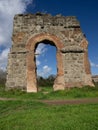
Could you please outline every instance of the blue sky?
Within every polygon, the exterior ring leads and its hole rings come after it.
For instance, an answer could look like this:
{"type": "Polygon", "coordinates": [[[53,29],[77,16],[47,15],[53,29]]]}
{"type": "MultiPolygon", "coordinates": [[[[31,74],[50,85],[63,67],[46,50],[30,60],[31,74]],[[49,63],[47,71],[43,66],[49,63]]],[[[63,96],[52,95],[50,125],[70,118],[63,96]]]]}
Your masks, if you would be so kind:
{"type": "MultiPolygon", "coordinates": [[[[89,43],[88,48],[89,58],[91,66],[91,70],[92,74],[98,74],[98,29],[98,0],[53,0],[8,0],[0,0],[0,69],[4,69],[5,70],[7,62],[7,55],[11,46],[11,42],[12,28],[13,18],[15,14],[22,13],[33,13],[40,12],[49,13],[53,15],[60,14],[64,15],[65,16],[77,16],[77,17],[80,22],[81,28],[83,32],[86,36],[89,43]]],[[[45,46],[42,45],[43,49],[39,51],[46,50],[37,57],[38,70],[40,74],[44,75],[55,74],[56,72],[56,57],[55,59],[56,53],[56,49],[51,46],[45,46]],[[47,70],[47,74],[45,73],[47,70]],[[47,58],[48,55],[48,60],[47,58]]]]}
{"type": "Polygon", "coordinates": [[[37,69],[37,73],[38,75],[46,78],[47,77],[52,74],[55,75],[56,75],[57,71],[57,67],[56,54],[56,47],[54,46],[49,45],[51,44],[47,44],[47,45],[43,43],[40,43],[37,48],[36,50],[36,54],[40,54],[36,56],[36,61],[37,69]]]}

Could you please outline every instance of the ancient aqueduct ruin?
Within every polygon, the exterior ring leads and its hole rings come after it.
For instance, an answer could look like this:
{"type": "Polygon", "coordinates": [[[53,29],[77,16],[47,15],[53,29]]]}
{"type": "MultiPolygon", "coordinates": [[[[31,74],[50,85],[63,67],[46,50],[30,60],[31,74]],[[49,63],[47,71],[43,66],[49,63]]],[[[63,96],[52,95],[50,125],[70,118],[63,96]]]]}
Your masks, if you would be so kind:
{"type": "Polygon", "coordinates": [[[90,69],[90,66],[88,58],[88,43],[85,36],[84,35],[81,30],[79,22],[74,16],[65,17],[60,15],[52,16],[49,14],[44,14],[39,13],[35,14],[17,15],[14,17],[12,41],[12,45],[8,58],[7,75],[6,88],[9,89],[18,88],[24,90],[28,92],[37,92],[38,88],[37,87],[36,66],[35,59],[35,50],[38,44],[42,42],[46,44],[48,43],[49,44],[55,46],[57,50],[56,54],[57,62],[57,74],[53,87],[54,90],[64,90],[65,88],[74,87],[81,87],[85,85],[88,85],[93,86],[90,69]]]}

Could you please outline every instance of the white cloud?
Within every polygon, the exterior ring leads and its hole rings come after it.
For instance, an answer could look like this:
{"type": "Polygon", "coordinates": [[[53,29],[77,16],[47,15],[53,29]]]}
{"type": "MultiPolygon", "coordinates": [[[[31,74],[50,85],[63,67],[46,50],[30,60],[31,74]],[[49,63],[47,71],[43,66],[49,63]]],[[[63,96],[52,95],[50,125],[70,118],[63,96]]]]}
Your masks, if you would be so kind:
{"type": "Polygon", "coordinates": [[[41,63],[37,58],[36,63],[36,64],[38,67],[41,63]]]}
{"type": "Polygon", "coordinates": [[[51,70],[51,68],[46,65],[44,66],[43,67],[43,71],[44,69],[45,73],[49,73],[51,70]]]}
{"type": "MultiPolygon", "coordinates": [[[[26,11],[27,5],[31,3],[33,1],[31,0],[0,0],[0,45],[1,49],[3,45],[4,48],[7,48],[2,52],[3,54],[8,47],[9,49],[11,45],[11,43],[12,30],[13,24],[13,18],[15,14],[24,13],[26,11]]],[[[1,67],[1,63],[3,66],[2,67],[5,68],[5,66],[3,63],[6,63],[4,62],[2,63],[0,61],[0,67],[1,67]]],[[[2,59],[1,55],[0,54],[0,59],[2,59]]],[[[5,58],[6,60],[7,63],[7,58],[5,58]]]]}
{"type": "Polygon", "coordinates": [[[8,56],[9,50],[10,52],[9,48],[4,50],[3,50],[1,54],[0,52],[0,69],[5,70],[6,68],[8,56]]]}
{"type": "Polygon", "coordinates": [[[38,54],[37,57],[41,54],[44,55],[47,50],[46,45],[44,43],[40,43],[37,48],[35,53],[38,54]]]}
{"type": "Polygon", "coordinates": [[[52,68],[47,65],[44,65],[46,66],[42,66],[44,67],[37,72],[39,76],[46,77],[47,77],[51,74],[52,68]]]}
{"type": "Polygon", "coordinates": [[[44,43],[40,43],[37,47],[35,52],[36,56],[36,64],[38,67],[41,63],[40,59],[39,61],[40,56],[44,56],[47,50],[46,45],[44,43]]]}
{"type": "Polygon", "coordinates": [[[98,64],[93,63],[91,60],[90,63],[91,67],[95,67],[98,68],[98,64]]]}

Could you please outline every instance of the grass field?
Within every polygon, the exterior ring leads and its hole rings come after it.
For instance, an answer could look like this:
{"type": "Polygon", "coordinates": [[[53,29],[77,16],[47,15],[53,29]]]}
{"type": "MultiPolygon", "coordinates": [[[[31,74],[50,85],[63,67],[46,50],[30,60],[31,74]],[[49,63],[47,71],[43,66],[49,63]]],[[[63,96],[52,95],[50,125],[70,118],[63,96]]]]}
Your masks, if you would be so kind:
{"type": "Polygon", "coordinates": [[[82,88],[77,88],[67,89],[63,91],[56,91],[54,92],[52,87],[51,86],[41,87],[40,88],[41,91],[37,93],[28,93],[17,90],[5,91],[5,87],[4,85],[0,85],[0,97],[14,98],[21,99],[27,99],[31,100],[35,99],[33,100],[38,99],[59,99],[57,100],[62,99],[66,99],[81,98],[89,98],[98,97],[98,85],[95,86],[97,87],[91,87],[87,86],[82,88]]]}
{"type": "Polygon", "coordinates": [[[98,130],[98,104],[88,105],[70,105],[52,106],[48,105],[35,101],[0,101],[0,130],[98,130]]]}
{"type": "Polygon", "coordinates": [[[52,99],[50,100],[57,99],[66,99],[85,98],[89,98],[98,97],[98,88],[97,84],[95,88],[85,87],[81,89],[77,88],[72,89],[68,90],[62,91],[53,92],[52,87],[41,87],[41,91],[37,93],[30,93],[22,92],[18,90],[13,90],[6,92],[4,86],[5,85],[0,85],[0,97],[15,98],[15,100],[9,101],[0,101],[0,130],[98,130],[98,104],[91,104],[71,105],[48,105],[44,103],[39,102],[38,99],[42,100],[47,99],[52,99]]]}

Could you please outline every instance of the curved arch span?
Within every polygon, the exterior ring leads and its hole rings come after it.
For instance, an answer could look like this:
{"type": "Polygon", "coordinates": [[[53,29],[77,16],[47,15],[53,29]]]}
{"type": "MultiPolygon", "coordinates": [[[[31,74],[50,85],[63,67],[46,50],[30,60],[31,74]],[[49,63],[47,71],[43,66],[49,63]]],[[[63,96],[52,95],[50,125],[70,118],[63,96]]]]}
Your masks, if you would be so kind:
{"type": "Polygon", "coordinates": [[[37,92],[38,88],[37,90],[37,82],[36,69],[35,58],[34,54],[35,48],[37,45],[37,44],[46,40],[49,41],[50,45],[51,43],[51,42],[56,46],[57,50],[56,56],[57,60],[57,74],[56,79],[54,83],[54,87],[53,85],[54,90],[57,90],[59,88],[59,90],[61,85],[61,89],[64,89],[64,82],[63,84],[64,80],[62,78],[64,74],[63,59],[63,55],[61,51],[60,50],[65,47],[64,46],[63,44],[58,37],[50,34],[39,34],[35,36],[30,38],[27,43],[26,46],[27,51],[28,51],[26,60],[27,64],[27,92],[37,92]],[[59,83],[59,86],[58,85],[59,83]]]}

